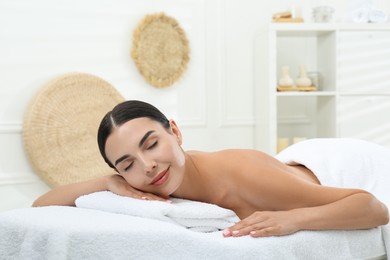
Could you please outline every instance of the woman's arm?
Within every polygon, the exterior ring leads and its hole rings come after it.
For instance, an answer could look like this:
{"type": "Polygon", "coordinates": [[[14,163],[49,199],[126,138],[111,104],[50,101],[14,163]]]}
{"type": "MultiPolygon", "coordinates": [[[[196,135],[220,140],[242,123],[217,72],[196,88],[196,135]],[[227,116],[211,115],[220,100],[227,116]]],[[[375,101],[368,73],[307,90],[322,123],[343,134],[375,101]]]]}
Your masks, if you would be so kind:
{"type": "Polygon", "coordinates": [[[296,222],[299,229],[317,230],[328,229],[368,229],[387,224],[389,221],[389,215],[387,207],[370,193],[363,191],[357,191],[357,192],[344,198],[328,204],[311,208],[306,208],[296,209],[295,212],[299,217],[296,222]]]}
{"type": "Polygon", "coordinates": [[[389,215],[387,207],[372,195],[364,191],[356,190],[356,193],[331,203],[319,206],[299,208],[283,211],[259,211],[254,213],[241,221],[224,232],[224,236],[237,236],[250,235],[254,237],[273,236],[285,235],[293,233],[300,230],[329,230],[352,229],[368,229],[389,223],[389,215]]]}
{"type": "Polygon", "coordinates": [[[54,188],[48,192],[44,194],[34,201],[32,205],[33,207],[44,206],[56,205],[67,206],[75,206],[75,201],[78,197],[95,192],[108,190],[119,195],[131,197],[139,199],[154,200],[166,201],[167,200],[150,193],[145,193],[135,189],[128,184],[121,176],[117,174],[113,174],[82,182],[60,186],[54,188]]]}

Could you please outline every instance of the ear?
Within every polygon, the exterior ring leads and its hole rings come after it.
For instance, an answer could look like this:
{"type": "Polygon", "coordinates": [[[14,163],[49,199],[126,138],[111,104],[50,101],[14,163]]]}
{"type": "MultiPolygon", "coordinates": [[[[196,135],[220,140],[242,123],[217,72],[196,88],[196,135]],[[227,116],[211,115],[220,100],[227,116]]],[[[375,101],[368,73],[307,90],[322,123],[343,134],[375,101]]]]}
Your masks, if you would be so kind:
{"type": "Polygon", "coordinates": [[[172,120],[169,120],[170,125],[172,133],[177,139],[179,145],[182,145],[182,135],[180,130],[177,125],[175,121],[171,119],[172,120]]]}

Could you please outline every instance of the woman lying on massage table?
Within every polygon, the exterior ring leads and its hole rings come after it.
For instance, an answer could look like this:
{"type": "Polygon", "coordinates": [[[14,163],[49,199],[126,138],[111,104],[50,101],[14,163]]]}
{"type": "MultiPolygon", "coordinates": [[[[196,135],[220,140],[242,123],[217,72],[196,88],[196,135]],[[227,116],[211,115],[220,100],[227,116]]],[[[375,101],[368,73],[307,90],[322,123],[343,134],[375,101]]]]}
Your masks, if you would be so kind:
{"type": "Polygon", "coordinates": [[[103,118],[98,133],[98,143],[101,154],[110,167],[116,170],[115,174],[84,182],[57,187],[43,195],[34,202],[33,206],[62,205],[74,206],[76,200],[79,196],[99,191],[108,190],[120,195],[149,200],[161,200],[169,202],[169,196],[211,203],[233,210],[242,220],[223,232],[225,237],[250,235],[254,237],[286,235],[302,230],[367,229],[387,224],[389,220],[388,208],[371,194],[363,190],[339,188],[323,186],[309,169],[301,165],[287,165],[264,153],[253,150],[227,150],[215,152],[182,151],[182,135],[175,121],[169,120],[157,109],[149,104],[139,101],[127,101],[118,105],[103,118]]]}

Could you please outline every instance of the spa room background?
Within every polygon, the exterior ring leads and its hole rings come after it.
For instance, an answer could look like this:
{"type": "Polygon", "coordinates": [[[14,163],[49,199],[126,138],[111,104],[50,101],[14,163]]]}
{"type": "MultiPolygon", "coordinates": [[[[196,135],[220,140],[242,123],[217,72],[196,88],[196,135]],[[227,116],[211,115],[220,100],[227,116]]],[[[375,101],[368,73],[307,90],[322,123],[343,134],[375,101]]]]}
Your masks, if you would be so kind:
{"type": "MultiPolygon", "coordinates": [[[[311,8],[325,3],[335,8],[334,21],[339,22],[343,20],[348,1],[279,0],[275,1],[241,0],[158,0],[137,1],[117,0],[112,1],[102,0],[65,1],[47,0],[24,1],[2,0],[0,6],[0,77],[2,84],[0,91],[0,211],[29,206],[34,199],[50,188],[32,171],[23,148],[22,137],[23,118],[31,98],[46,82],[57,76],[71,72],[83,72],[98,76],[115,86],[126,99],[142,99],[155,105],[171,118],[175,118],[184,134],[184,149],[216,150],[228,148],[256,148],[255,104],[256,96],[256,69],[255,38],[261,28],[270,23],[272,14],[294,7],[306,21],[310,21],[311,8]],[[130,56],[133,29],[144,15],[162,11],[177,19],[187,34],[190,46],[190,60],[187,70],[175,84],[167,88],[157,89],[148,84],[138,72],[130,56]]],[[[377,0],[377,7],[390,14],[390,1],[377,0]]]]}

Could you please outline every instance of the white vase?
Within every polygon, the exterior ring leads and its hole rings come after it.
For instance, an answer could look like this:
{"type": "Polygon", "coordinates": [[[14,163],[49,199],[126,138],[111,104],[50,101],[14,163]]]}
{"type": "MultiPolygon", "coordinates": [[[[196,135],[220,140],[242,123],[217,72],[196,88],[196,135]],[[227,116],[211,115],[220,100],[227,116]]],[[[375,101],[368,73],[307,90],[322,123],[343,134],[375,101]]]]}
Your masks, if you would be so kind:
{"type": "Polygon", "coordinates": [[[293,81],[289,74],[289,67],[287,66],[283,66],[282,69],[282,76],[279,80],[278,82],[280,87],[292,87],[294,82],[293,81]]]}
{"type": "Polygon", "coordinates": [[[311,79],[307,77],[306,70],[304,66],[305,65],[300,65],[300,74],[296,81],[296,85],[299,87],[308,87],[312,85],[311,79]]]}

